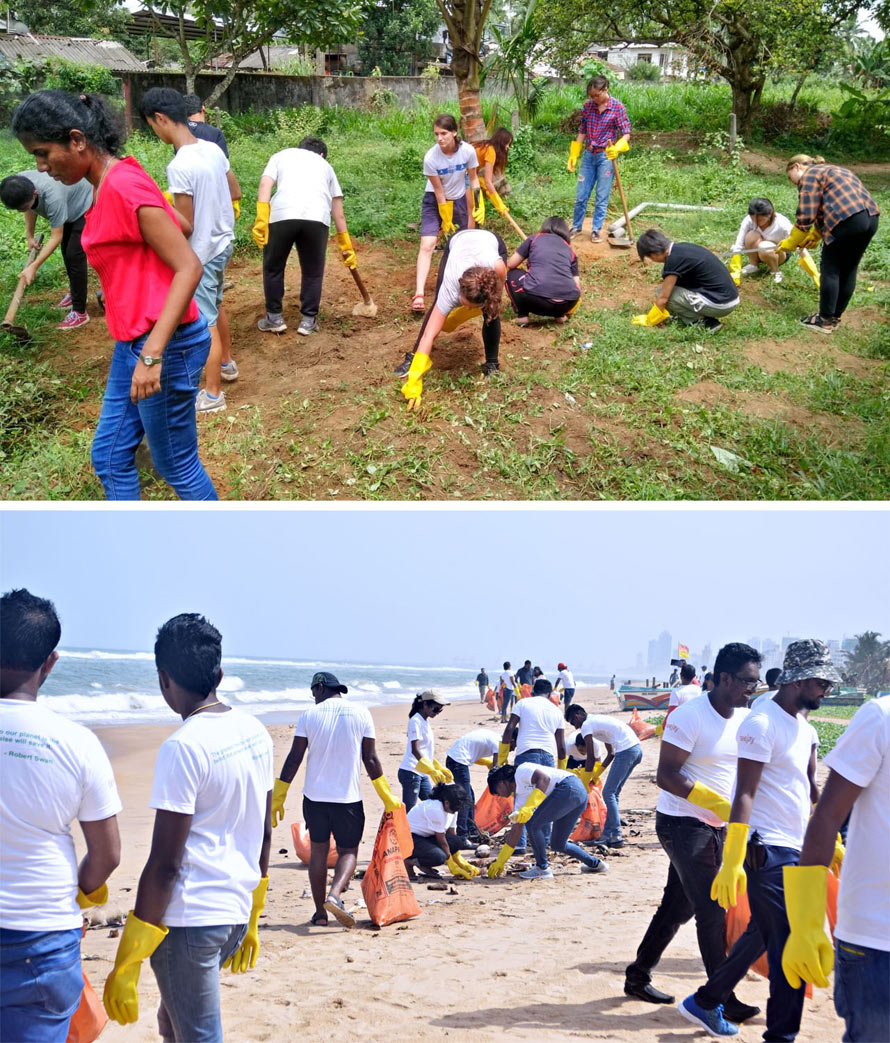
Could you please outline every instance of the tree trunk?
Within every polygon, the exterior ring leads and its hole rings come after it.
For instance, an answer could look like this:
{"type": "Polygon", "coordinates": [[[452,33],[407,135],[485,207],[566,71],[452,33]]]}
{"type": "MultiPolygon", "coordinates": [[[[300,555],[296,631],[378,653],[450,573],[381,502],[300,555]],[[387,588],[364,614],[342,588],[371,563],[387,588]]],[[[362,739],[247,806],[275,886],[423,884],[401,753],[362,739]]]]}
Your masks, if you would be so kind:
{"type": "Polygon", "coordinates": [[[789,116],[793,114],[795,109],[799,94],[810,74],[809,70],[805,70],[799,77],[793,91],[789,106],[789,116]]]}
{"type": "Polygon", "coordinates": [[[457,84],[461,123],[462,137],[471,142],[483,141],[486,136],[484,121],[482,117],[478,59],[465,46],[461,46],[457,41],[452,41],[453,49],[451,68],[457,84]]]}

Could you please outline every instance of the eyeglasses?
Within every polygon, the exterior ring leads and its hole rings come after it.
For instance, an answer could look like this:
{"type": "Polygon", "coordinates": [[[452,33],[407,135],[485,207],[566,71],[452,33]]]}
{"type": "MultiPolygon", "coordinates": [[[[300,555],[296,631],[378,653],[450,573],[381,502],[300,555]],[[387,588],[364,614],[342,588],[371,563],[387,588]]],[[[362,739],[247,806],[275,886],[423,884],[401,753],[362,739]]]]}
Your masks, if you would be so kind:
{"type": "Polygon", "coordinates": [[[833,686],[833,682],[827,680],[817,679],[811,679],[816,686],[824,693],[825,693],[831,690],[833,686]]]}
{"type": "Polygon", "coordinates": [[[752,691],[761,683],[759,678],[754,679],[742,678],[737,675],[733,675],[733,678],[747,690],[752,691]]]}
{"type": "Polygon", "coordinates": [[[432,710],[432,715],[436,715],[442,712],[444,708],[442,705],[436,704],[432,710]]]}

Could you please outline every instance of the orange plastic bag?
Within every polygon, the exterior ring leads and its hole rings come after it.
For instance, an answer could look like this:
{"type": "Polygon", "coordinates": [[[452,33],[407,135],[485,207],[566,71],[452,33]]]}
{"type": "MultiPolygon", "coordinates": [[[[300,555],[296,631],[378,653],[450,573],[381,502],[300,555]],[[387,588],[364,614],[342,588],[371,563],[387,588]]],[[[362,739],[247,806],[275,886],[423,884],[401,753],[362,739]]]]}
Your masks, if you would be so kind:
{"type": "Polygon", "coordinates": [[[601,782],[589,789],[587,805],[569,839],[576,843],[583,843],[587,841],[599,839],[604,829],[607,811],[601,792],[601,782]]]}
{"type": "Polygon", "coordinates": [[[503,684],[498,688],[497,695],[497,709],[500,713],[503,711],[504,696],[503,695],[503,684]]]}
{"type": "Polygon", "coordinates": [[[645,722],[640,718],[638,710],[634,709],[630,720],[627,724],[635,733],[640,741],[651,738],[655,735],[655,726],[645,722]]]}
{"type": "Polygon", "coordinates": [[[520,686],[520,692],[519,699],[524,699],[530,697],[532,693],[532,686],[526,683],[520,686]]]}
{"type": "MultiPolygon", "coordinates": [[[[372,858],[362,881],[362,892],[371,920],[380,927],[413,918],[421,914],[403,859],[403,850],[394,818],[397,813],[384,812],[375,842],[372,858]]],[[[403,826],[407,827],[407,819],[405,815],[403,826]]]]}
{"type": "Polygon", "coordinates": [[[556,706],[559,707],[560,703],[560,698],[558,693],[552,692],[549,696],[550,701],[556,706]]]}
{"type": "Polygon", "coordinates": [[[513,810],[513,798],[492,795],[486,786],[477,801],[475,808],[475,821],[478,828],[488,833],[496,833],[503,829],[508,823],[508,818],[513,810]]]}
{"type": "Polygon", "coordinates": [[[485,700],[485,704],[490,711],[494,711],[496,707],[495,695],[493,690],[489,687],[486,694],[485,700]]]}
{"type": "MultiPolygon", "coordinates": [[[[303,864],[308,865],[311,851],[309,832],[304,823],[300,821],[292,824],[292,832],[293,844],[297,855],[303,864]]],[[[330,848],[327,861],[327,867],[332,867],[337,863],[338,853],[333,836],[330,837],[330,848]]]]}
{"type": "Polygon", "coordinates": [[[72,1017],[69,1025],[66,1043],[93,1043],[103,1030],[108,1021],[108,1017],[101,1001],[89,981],[85,973],[82,974],[84,983],[79,1006],[72,1017]]]}
{"type": "MultiPolygon", "coordinates": [[[[403,858],[407,858],[411,856],[413,852],[413,839],[407,817],[407,813],[403,803],[392,814],[393,822],[399,842],[403,858]]],[[[384,821],[381,820],[381,827],[384,821]]]]}

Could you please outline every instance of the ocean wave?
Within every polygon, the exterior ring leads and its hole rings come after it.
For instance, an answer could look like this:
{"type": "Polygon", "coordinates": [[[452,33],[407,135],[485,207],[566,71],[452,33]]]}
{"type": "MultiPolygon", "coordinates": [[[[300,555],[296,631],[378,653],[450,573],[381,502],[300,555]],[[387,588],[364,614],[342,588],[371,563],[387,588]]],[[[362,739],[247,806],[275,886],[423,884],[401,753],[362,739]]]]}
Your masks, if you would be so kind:
{"type": "Polygon", "coordinates": [[[67,658],[85,660],[99,660],[103,661],[116,660],[123,660],[154,661],[154,652],[111,652],[99,650],[83,651],[75,651],[58,649],[60,658],[67,658]]]}

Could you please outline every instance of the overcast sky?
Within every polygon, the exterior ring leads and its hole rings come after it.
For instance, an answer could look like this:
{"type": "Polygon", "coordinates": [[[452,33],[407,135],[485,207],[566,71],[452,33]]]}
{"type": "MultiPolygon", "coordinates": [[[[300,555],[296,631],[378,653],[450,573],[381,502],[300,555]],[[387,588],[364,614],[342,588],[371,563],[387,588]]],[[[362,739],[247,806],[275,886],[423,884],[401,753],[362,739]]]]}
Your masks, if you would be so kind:
{"type": "Polygon", "coordinates": [[[222,630],[227,654],[434,665],[483,662],[496,666],[503,658],[627,667],[663,629],[691,646],[782,635],[841,637],[874,628],[890,638],[890,510],[707,509],[565,509],[373,510],[145,510],[5,510],[0,517],[0,588],[24,586],[55,601],[62,619],[64,647],[150,650],[158,624],[180,611],[201,611],[222,630]]]}

